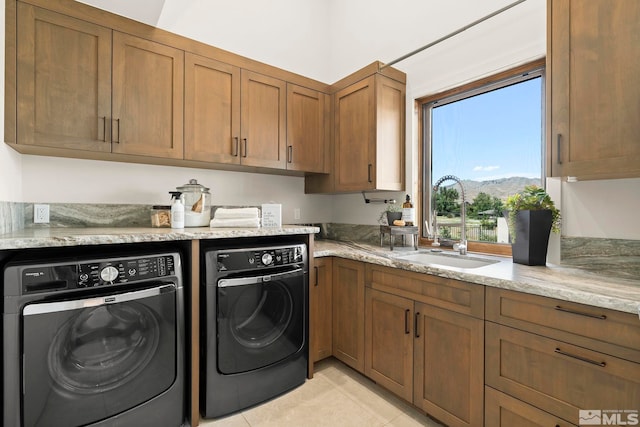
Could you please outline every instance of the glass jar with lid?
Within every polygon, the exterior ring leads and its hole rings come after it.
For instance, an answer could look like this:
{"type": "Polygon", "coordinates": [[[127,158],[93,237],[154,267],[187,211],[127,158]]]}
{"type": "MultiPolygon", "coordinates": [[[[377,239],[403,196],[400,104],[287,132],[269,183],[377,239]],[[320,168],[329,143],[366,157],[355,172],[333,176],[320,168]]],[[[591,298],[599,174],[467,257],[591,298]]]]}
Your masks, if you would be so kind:
{"type": "Polygon", "coordinates": [[[209,226],[211,217],[211,195],[208,188],[198,183],[196,179],[190,179],[188,183],[176,188],[184,196],[185,222],[185,227],[196,227],[209,226]]]}

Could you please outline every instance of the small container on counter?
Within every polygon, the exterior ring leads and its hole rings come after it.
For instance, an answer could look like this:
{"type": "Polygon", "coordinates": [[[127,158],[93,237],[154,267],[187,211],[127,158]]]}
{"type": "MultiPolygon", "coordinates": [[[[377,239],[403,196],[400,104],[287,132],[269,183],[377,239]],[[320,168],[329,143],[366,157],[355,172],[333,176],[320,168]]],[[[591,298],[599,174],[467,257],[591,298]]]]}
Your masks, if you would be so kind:
{"type": "Polygon", "coordinates": [[[165,227],[167,228],[171,226],[171,216],[170,214],[171,210],[171,206],[167,205],[153,205],[151,212],[151,223],[152,227],[157,228],[161,228],[165,227]]]}

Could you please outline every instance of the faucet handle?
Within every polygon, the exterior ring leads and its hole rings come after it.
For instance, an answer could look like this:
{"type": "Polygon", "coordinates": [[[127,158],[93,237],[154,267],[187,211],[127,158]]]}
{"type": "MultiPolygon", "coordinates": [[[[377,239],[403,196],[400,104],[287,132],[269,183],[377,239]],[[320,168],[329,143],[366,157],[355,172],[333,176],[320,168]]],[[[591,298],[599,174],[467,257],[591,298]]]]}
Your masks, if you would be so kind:
{"type": "Polygon", "coordinates": [[[461,240],[459,243],[455,243],[453,246],[453,250],[456,251],[458,251],[460,255],[466,255],[467,253],[467,244],[466,240],[464,241],[461,240]]]}

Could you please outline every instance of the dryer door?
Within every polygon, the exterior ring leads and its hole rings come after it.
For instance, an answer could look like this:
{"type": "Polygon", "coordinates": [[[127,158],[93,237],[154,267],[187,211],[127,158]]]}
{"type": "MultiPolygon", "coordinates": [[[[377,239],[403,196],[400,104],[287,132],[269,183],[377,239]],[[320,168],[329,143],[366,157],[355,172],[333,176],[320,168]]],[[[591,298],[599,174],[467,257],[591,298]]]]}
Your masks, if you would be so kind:
{"type": "Polygon", "coordinates": [[[26,305],[23,310],[23,426],[71,426],[88,424],[102,420],[136,406],[156,396],[169,388],[176,378],[176,286],[172,284],[154,284],[155,287],[85,299],[35,303],[26,305]]]}
{"type": "Polygon", "coordinates": [[[281,361],[294,354],[302,348],[304,341],[305,289],[305,277],[302,268],[291,271],[253,277],[225,279],[219,280],[217,293],[218,369],[222,374],[231,374],[244,372],[260,368],[281,361]]]}

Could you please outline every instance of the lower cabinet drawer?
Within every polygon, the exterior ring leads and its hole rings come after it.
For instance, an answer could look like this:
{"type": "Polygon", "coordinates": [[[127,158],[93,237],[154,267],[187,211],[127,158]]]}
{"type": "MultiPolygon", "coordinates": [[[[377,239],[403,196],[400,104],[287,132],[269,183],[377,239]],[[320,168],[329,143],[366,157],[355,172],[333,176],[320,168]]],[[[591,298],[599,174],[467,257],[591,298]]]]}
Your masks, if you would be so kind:
{"type": "Polygon", "coordinates": [[[485,337],[485,384],[577,425],[579,424],[579,410],[640,410],[640,364],[596,352],[580,347],[490,322],[486,322],[485,337]]]}
{"type": "Polygon", "coordinates": [[[490,387],[485,387],[485,426],[488,427],[561,427],[575,427],[575,425],[561,419],[512,397],[496,390],[490,387]]]}

